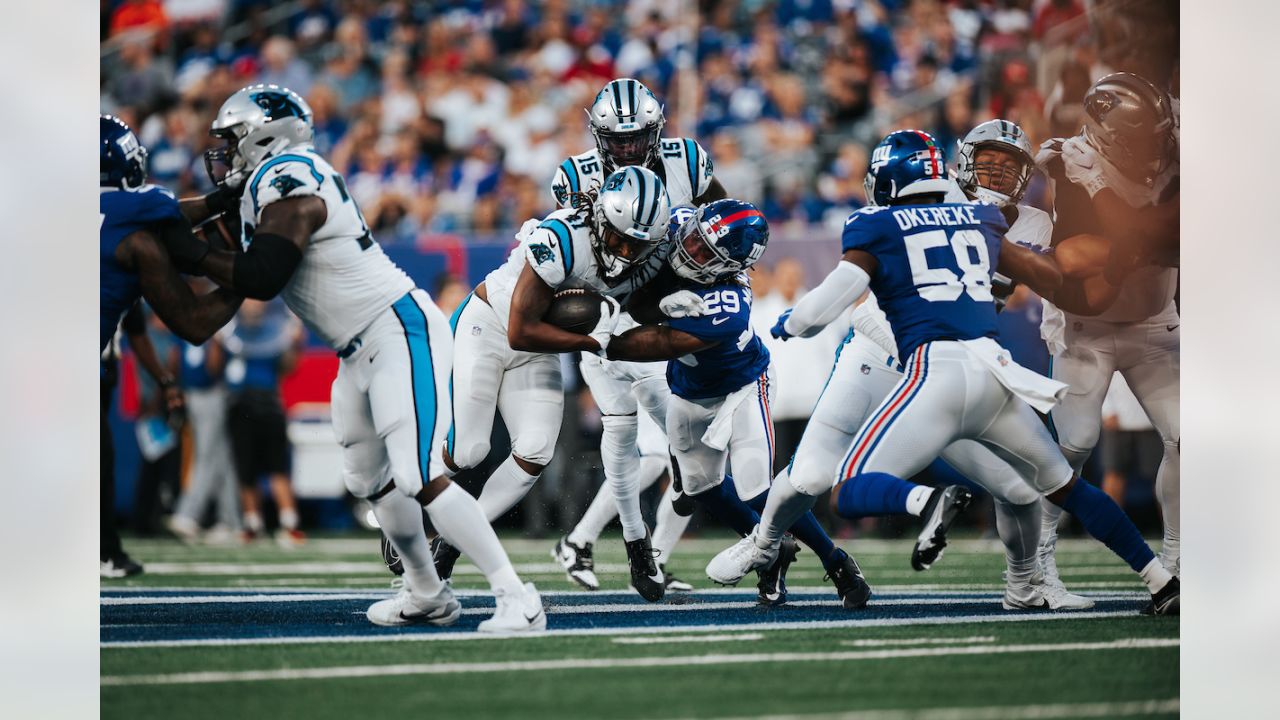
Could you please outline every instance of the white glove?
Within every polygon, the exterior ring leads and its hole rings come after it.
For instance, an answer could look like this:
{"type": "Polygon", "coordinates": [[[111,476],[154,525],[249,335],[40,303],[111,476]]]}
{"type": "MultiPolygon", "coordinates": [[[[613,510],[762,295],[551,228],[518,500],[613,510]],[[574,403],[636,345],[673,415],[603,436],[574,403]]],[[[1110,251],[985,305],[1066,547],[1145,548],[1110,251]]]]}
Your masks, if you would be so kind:
{"type": "Polygon", "coordinates": [[[1094,149],[1088,146],[1082,138],[1075,137],[1064,142],[1062,148],[1062,159],[1066,176],[1071,182],[1084,188],[1092,197],[1107,185],[1104,175],[1104,167],[1102,159],[1094,149]]]}
{"type": "Polygon", "coordinates": [[[690,317],[698,317],[706,314],[708,308],[700,295],[689,290],[679,290],[664,297],[659,301],[658,308],[665,315],[674,319],[690,317]]]}
{"type": "Polygon", "coordinates": [[[600,305],[600,317],[594,329],[588,334],[600,344],[600,353],[605,350],[621,317],[621,309],[618,301],[606,295],[600,305]]]}

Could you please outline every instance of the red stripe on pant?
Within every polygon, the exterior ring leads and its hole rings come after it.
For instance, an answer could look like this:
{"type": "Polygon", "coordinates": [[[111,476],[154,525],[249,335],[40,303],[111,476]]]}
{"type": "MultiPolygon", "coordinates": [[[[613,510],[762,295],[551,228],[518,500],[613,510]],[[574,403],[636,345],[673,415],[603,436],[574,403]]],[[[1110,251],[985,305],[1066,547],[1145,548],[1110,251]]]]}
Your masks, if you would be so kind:
{"type": "Polygon", "coordinates": [[[911,361],[912,366],[910,380],[901,388],[888,405],[869,422],[867,433],[851,454],[849,459],[841,469],[841,477],[846,478],[850,476],[853,467],[857,465],[862,453],[865,452],[871,441],[886,427],[886,421],[910,394],[920,380],[923,365],[922,356],[924,345],[916,349],[911,361]]]}

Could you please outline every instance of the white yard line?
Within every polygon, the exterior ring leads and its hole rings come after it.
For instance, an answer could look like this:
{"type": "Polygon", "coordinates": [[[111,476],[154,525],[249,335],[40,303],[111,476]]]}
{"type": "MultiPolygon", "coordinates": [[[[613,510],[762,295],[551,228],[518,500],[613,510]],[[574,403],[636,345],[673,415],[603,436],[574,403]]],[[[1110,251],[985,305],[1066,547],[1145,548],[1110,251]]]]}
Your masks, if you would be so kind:
{"type": "Polygon", "coordinates": [[[101,686],[197,684],[400,676],[413,675],[435,675],[562,670],[590,670],[612,668],[634,668],[800,662],[831,662],[949,656],[1162,648],[1178,646],[1179,640],[1171,638],[1130,638],[1117,641],[1045,644],[993,645],[848,651],[817,653],[797,653],[724,654],[605,659],[594,658],[472,663],[431,663],[347,666],[247,671],[230,671],[102,676],[101,686]]]}
{"type": "Polygon", "coordinates": [[[996,641],[995,636],[971,636],[969,637],[933,637],[911,638],[877,639],[862,639],[841,641],[840,645],[854,647],[877,647],[931,645],[961,645],[971,643],[987,643],[996,641]]]}
{"type": "Polygon", "coordinates": [[[861,619],[807,622],[748,623],[731,625],[716,624],[676,627],[596,628],[553,629],[545,632],[513,635],[497,635],[468,631],[439,631],[416,633],[395,633],[349,636],[345,635],[323,636],[247,638],[221,638],[143,641],[109,641],[99,643],[102,649],[314,644],[323,643],[408,642],[496,639],[506,640],[544,637],[642,635],[706,632],[808,630],[871,627],[912,626],[1091,619],[1122,617],[1136,617],[1136,610],[984,615],[861,619]]]}
{"type": "Polygon", "coordinates": [[[1118,717],[1178,713],[1180,709],[1179,698],[1171,699],[1116,702],[1048,704],[1012,706],[952,707],[910,709],[874,710],[795,715],[740,716],[718,720],[1047,720],[1053,718],[1118,717]]]}
{"type": "Polygon", "coordinates": [[[763,639],[763,633],[747,633],[745,634],[721,634],[661,636],[618,637],[612,638],[612,642],[617,644],[632,645],[686,643],[704,643],[734,641],[754,641],[763,639]]]}

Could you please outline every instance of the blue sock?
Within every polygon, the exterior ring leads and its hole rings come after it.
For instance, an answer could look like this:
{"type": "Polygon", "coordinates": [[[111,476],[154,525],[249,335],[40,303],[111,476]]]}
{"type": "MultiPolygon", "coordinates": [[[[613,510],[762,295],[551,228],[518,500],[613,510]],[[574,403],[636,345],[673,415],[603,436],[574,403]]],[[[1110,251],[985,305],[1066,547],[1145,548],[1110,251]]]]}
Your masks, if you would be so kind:
{"type": "MultiPolygon", "coordinates": [[[[811,549],[819,558],[825,568],[831,559],[836,547],[812,511],[808,511],[788,529],[799,541],[811,549]]],[[[747,501],[747,505],[757,512],[763,512],[769,491],[764,491],[747,501]]],[[[727,477],[723,485],[732,485],[732,478],[727,477]]]]}
{"type": "Polygon", "coordinates": [[[1091,535],[1102,542],[1117,555],[1126,561],[1133,570],[1140,572],[1156,557],[1134,524],[1117,504],[1099,489],[1077,477],[1074,486],[1061,506],[1073,514],[1091,535]]]}
{"type": "Polygon", "coordinates": [[[741,536],[747,536],[761,520],[757,512],[739,498],[731,478],[727,475],[725,480],[717,487],[690,497],[705,508],[718,520],[727,525],[741,536]]]}
{"type": "Polygon", "coordinates": [[[874,472],[859,474],[845,481],[838,490],[837,513],[843,517],[852,519],[866,516],[904,514],[908,514],[906,503],[908,495],[917,485],[890,474],[874,472]]]}

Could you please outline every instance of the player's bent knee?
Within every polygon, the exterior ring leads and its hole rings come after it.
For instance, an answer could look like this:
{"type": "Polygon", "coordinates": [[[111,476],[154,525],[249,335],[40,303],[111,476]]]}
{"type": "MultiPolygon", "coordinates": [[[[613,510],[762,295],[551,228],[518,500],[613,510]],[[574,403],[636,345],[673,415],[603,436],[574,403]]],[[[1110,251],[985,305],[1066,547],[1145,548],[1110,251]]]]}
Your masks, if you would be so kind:
{"type": "Polygon", "coordinates": [[[789,473],[789,482],[795,490],[806,495],[815,497],[832,488],[832,474],[829,468],[818,467],[816,463],[807,461],[798,456],[795,461],[789,473]]]}
{"type": "Polygon", "coordinates": [[[374,495],[385,486],[387,481],[383,475],[375,474],[344,472],[342,477],[344,485],[353,496],[360,499],[366,499],[374,495]]]}
{"type": "Polygon", "coordinates": [[[512,453],[518,461],[539,466],[537,471],[530,470],[526,467],[526,471],[535,474],[551,462],[554,452],[554,439],[543,433],[535,432],[526,432],[514,439],[512,445],[512,453]]]}
{"type": "Polygon", "coordinates": [[[468,443],[455,442],[451,451],[446,451],[447,458],[452,468],[458,471],[472,468],[480,464],[488,455],[490,451],[490,444],[487,440],[468,443]]]}
{"type": "Polygon", "coordinates": [[[602,415],[602,428],[604,433],[612,435],[618,439],[634,443],[638,430],[638,417],[634,414],[627,415],[602,415]]]}

